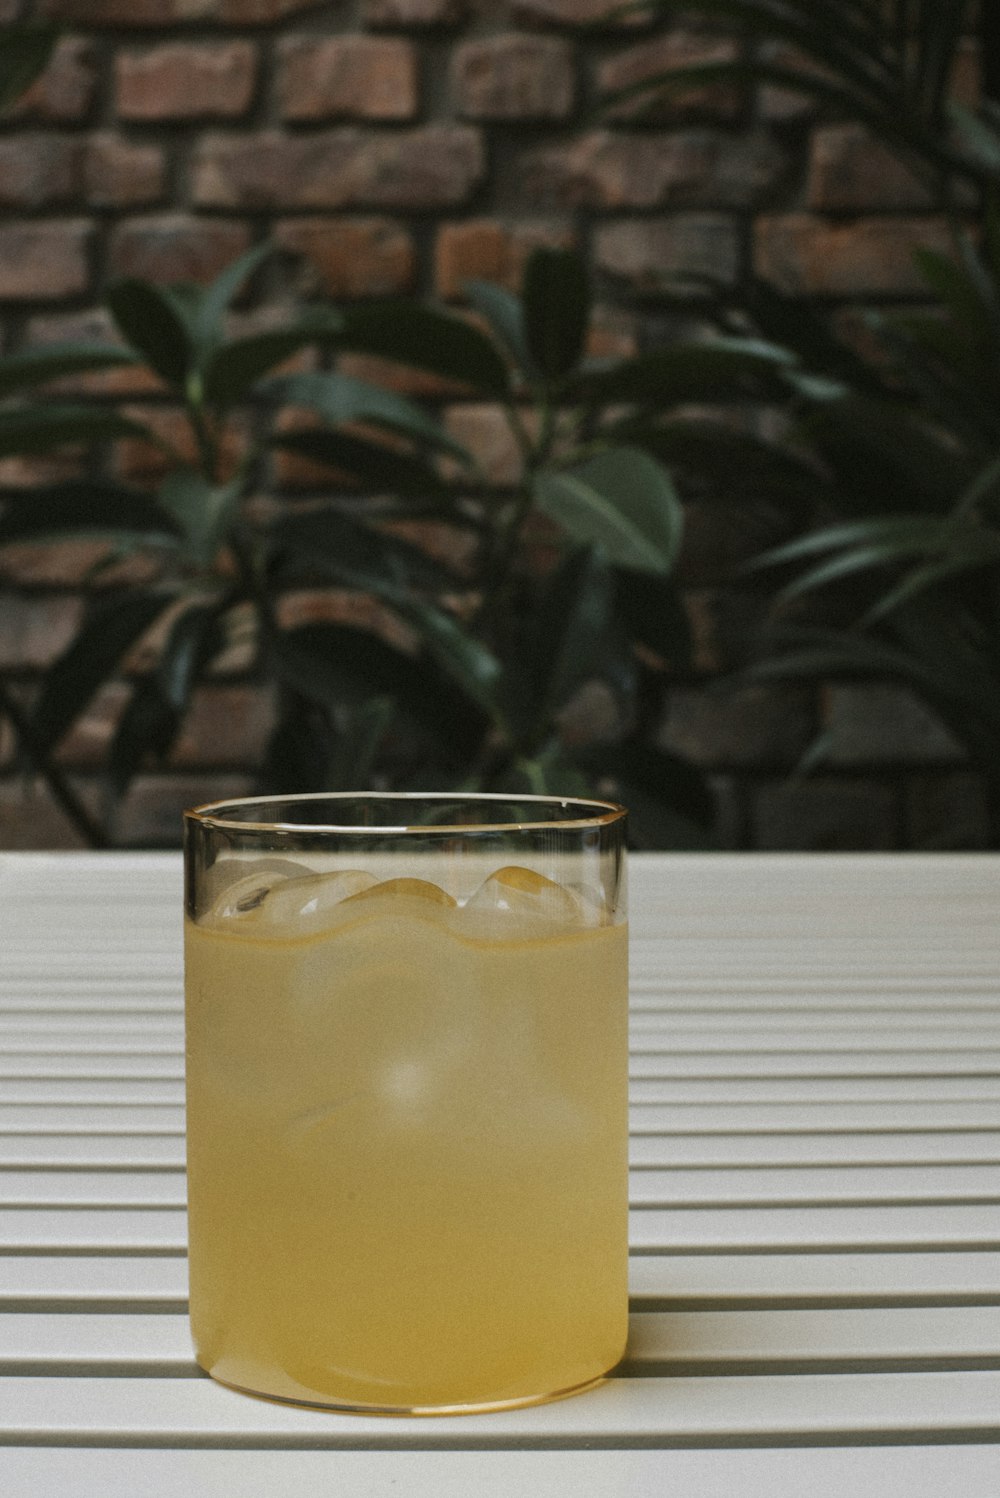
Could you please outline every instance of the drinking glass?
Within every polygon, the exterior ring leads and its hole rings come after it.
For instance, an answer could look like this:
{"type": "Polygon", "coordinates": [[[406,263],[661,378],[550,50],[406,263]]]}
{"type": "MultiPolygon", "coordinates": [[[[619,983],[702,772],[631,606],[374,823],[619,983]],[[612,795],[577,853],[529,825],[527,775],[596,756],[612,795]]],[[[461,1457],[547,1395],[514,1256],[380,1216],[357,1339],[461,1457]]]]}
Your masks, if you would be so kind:
{"type": "Polygon", "coordinates": [[[213,1377],[234,1388],[298,1403],[381,1413],[455,1412],[509,1407],[561,1396],[594,1383],[622,1357],[627,1327],[627,944],[623,809],[610,803],[524,796],[365,793],[236,800],[200,807],[185,814],[187,1099],[191,1322],[198,1361],[213,1377]]]}

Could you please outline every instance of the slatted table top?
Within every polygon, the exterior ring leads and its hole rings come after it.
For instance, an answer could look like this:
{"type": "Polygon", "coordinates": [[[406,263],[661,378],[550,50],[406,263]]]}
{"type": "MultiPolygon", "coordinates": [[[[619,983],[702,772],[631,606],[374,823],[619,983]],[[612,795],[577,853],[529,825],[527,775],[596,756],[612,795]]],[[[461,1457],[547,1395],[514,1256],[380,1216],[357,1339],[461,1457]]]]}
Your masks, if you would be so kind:
{"type": "Polygon", "coordinates": [[[174,854],[9,854],[0,856],[0,1490],[5,1498],[319,1494],[500,1494],[714,1498],[797,1498],[805,1493],[911,1498],[1000,1498],[1000,859],[988,856],[635,855],[631,862],[631,1337],[626,1363],[599,1388],[571,1400],[501,1414],[414,1420],[343,1416],[254,1400],[219,1387],[194,1368],[186,1322],[180,858],[174,854]]]}

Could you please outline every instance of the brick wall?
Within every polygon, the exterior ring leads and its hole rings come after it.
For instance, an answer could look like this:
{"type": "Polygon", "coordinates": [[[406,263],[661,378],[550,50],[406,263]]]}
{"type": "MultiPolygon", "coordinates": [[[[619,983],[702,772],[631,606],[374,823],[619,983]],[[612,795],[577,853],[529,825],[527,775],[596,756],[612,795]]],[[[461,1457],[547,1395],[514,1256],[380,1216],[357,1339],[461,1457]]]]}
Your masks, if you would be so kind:
{"type": "MultiPolygon", "coordinates": [[[[0,308],[3,348],[107,330],[98,295],[111,274],[207,280],[248,245],[268,237],[285,250],[248,318],[318,291],[337,299],[417,292],[459,301],[466,276],[515,283],[534,243],[571,243],[585,251],[604,294],[601,335],[612,349],[647,343],[665,326],[655,296],[666,274],[693,270],[734,283],[753,266],[787,288],[833,300],[862,295],[879,303],[916,294],[910,248],[947,242],[919,184],[850,126],[815,126],[802,104],[772,88],[753,98],[730,86],[700,87],[641,120],[624,108],[609,118],[594,111],[597,95],[675,62],[733,56],[734,40],[690,23],[597,25],[607,0],[36,0],[33,5],[0,0],[0,20],[41,14],[65,26],[52,66],[0,131],[0,308]]],[[[882,686],[706,691],[718,675],[739,664],[761,600],[733,583],[732,570],[761,540],[737,503],[691,512],[682,576],[696,643],[696,676],[676,684],[661,739],[708,769],[719,796],[719,837],[724,846],[865,848],[979,846],[985,835],[981,790],[949,735],[905,692],[882,686]],[[803,779],[788,776],[821,728],[831,747],[820,771],[803,779]]],[[[167,769],[141,776],[123,809],[120,838],[135,845],[176,841],[180,805],[244,788],[271,721],[268,693],[235,670],[204,688],[167,769]]],[[[0,558],[0,670],[26,701],[36,677],[73,635],[94,554],[68,542],[58,548],[10,547],[0,558]]],[[[0,723],[0,847],[72,845],[76,837],[43,790],[16,774],[11,728],[0,723]]],[[[122,697],[109,688],[60,750],[60,763],[93,807],[101,794],[96,772],[122,697]]],[[[456,406],[447,419],[501,483],[507,456],[494,411],[456,406]]],[[[8,461],[0,476],[9,485],[60,467],[8,461]]],[[[120,373],[102,376],[104,389],[149,398],[140,380],[120,373]]],[[[959,85],[969,95],[977,89],[977,51],[970,40],[959,85]]],[[[136,478],[139,455],[124,450],[119,467],[136,478]]]]}

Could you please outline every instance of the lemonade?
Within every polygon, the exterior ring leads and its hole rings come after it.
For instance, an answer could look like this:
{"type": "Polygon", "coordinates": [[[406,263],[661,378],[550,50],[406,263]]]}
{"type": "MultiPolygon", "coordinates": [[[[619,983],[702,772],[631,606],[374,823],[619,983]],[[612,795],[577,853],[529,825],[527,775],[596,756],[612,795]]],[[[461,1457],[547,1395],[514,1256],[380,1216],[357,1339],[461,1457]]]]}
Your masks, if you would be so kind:
{"type": "Polygon", "coordinates": [[[364,871],[245,875],[224,888],[204,916],[186,924],[191,1317],[198,1359],[217,1379],[244,1389],[317,1404],[404,1410],[513,1404],[568,1391],[599,1378],[624,1352],[627,1304],[626,929],[581,895],[524,868],[499,869],[461,904],[430,879],[377,879],[364,871]]]}

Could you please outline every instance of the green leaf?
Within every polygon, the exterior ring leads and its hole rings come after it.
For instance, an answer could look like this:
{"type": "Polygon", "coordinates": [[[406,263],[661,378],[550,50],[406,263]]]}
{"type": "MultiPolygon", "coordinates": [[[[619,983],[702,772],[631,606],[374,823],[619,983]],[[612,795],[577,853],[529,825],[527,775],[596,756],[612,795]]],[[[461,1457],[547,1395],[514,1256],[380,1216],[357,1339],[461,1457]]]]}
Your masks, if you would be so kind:
{"type": "Polygon", "coordinates": [[[311,793],[330,789],[329,769],[334,740],[332,716],[322,707],[286,687],[283,693],[278,719],[268,742],[260,769],[259,784],[262,792],[282,795],[311,793]]]}
{"type": "Polygon", "coordinates": [[[607,560],[592,548],[580,547],[568,553],[552,575],[540,587],[537,603],[519,609],[519,618],[511,621],[513,636],[504,646],[505,668],[501,686],[502,709],[518,748],[524,753],[535,754],[539,743],[553,736],[553,718],[585,681],[595,677],[611,678],[613,686],[626,696],[633,686],[631,652],[614,609],[614,582],[607,560]]]}
{"type": "Polygon", "coordinates": [[[0,398],[62,378],[84,372],[135,363],[135,355],[127,350],[97,343],[66,341],[32,349],[0,359],[0,398]]]}
{"type": "Polygon", "coordinates": [[[708,497],[779,504],[800,515],[812,512],[817,495],[827,484],[817,464],[776,443],[742,431],[719,419],[670,417],[666,421],[627,417],[600,427],[600,436],[642,448],[667,466],[676,475],[679,471],[701,492],[708,488],[708,497]]]}
{"type": "Polygon", "coordinates": [[[327,507],[289,512],[278,519],[269,531],[274,549],[290,551],[309,567],[320,567],[332,581],[373,593],[390,602],[408,598],[414,588],[433,592],[456,586],[454,573],[419,548],[392,533],[378,530],[345,511],[327,507]]]}
{"type": "Polygon", "coordinates": [[[951,123],[957,130],[960,141],[967,154],[983,173],[1000,183],[1000,133],[988,122],[978,117],[970,110],[952,98],[947,105],[947,114],[951,123]]]}
{"type": "Polygon", "coordinates": [[[715,815],[714,797],[703,773],[679,756],[636,740],[623,743],[592,746],[578,756],[592,777],[613,784],[613,796],[629,808],[629,843],[641,849],[710,849],[715,815]]]}
{"type": "Polygon", "coordinates": [[[464,447],[450,437],[436,421],[414,402],[378,386],[340,373],[309,372],[276,378],[261,388],[261,393],[285,404],[303,406],[314,410],[332,424],[368,423],[402,435],[422,446],[447,453],[468,468],[474,465],[474,459],[464,447]]]}
{"type": "Polygon", "coordinates": [[[305,347],[317,341],[328,340],[340,327],[340,319],[334,312],[309,312],[289,326],[247,336],[222,344],[211,353],[201,375],[202,398],[210,406],[226,408],[244,397],[269,371],[305,347]]]}
{"type": "Polygon", "coordinates": [[[142,678],[133,688],[120,717],[109,749],[106,769],[109,780],[117,796],[124,795],[147,755],[152,754],[162,763],[174,742],[179,724],[178,714],[162,696],[154,679],[142,678]]]}
{"type": "Polygon", "coordinates": [[[684,674],[691,668],[693,645],[690,623],[677,586],[672,578],[646,572],[619,570],[616,575],[616,608],[631,638],[645,646],[661,658],[674,674],[684,674]]]}
{"type": "Polygon", "coordinates": [[[207,351],[218,342],[222,319],[239,289],[273,251],[273,247],[266,243],[251,248],[228,265],[208,288],[201,291],[192,327],[199,350],[207,351]]]}
{"type": "Polygon", "coordinates": [[[603,452],[572,470],[537,475],[535,482],[535,497],[539,507],[579,543],[601,546],[614,564],[647,572],[667,573],[673,565],[679,548],[683,525],[683,511],[667,473],[652,459],[638,449],[624,447],[603,452]]]}
{"type": "Polygon", "coordinates": [[[604,558],[589,547],[570,552],[549,582],[538,614],[531,665],[536,684],[539,720],[547,721],[584,682],[600,672],[610,648],[615,617],[613,608],[614,588],[611,572],[604,558]]]}
{"type": "Polygon", "coordinates": [[[944,105],[947,92],[952,81],[959,45],[966,29],[969,7],[968,0],[933,0],[933,4],[919,3],[919,17],[915,32],[915,46],[911,51],[911,88],[925,117],[931,122],[944,123],[944,105]]]}
{"type": "Polygon", "coordinates": [[[46,754],[56,745],[105,680],[113,674],[123,656],[170,603],[170,596],[155,592],[133,592],[100,600],[90,611],[73,642],[47,672],[32,717],[33,733],[46,754]]]}
{"type": "Polygon", "coordinates": [[[826,310],[802,298],[789,295],[760,280],[752,280],[742,297],[743,309],[763,335],[766,344],[784,351],[811,373],[826,375],[862,392],[879,392],[882,387],[877,371],[853,348],[837,335],[826,310]]]}
{"type": "Polygon", "coordinates": [[[274,435],[270,440],[272,446],[295,453],[315,463],[326,465],[348,476],[360,486],[408,495],[443,497],[451,493],[450,489],[428,463],[416,456],[394,450],[386,445],[351,434],[323,429],[308,429],[274,435]]]}
{"type": "Polygon", "coordinates": [[[500,723],[503,715],[499,703],[499,691],[502,673],[500,662],[488,647],[465,630],[458,621],[435,606],[418,599],[393,601],[393,608],[418,631],[427,650],[442,672],[448,677],[493,720],[500,723]]]}
{"type": "Polygon", "coordinates": [[[357,789],[374,783],[376,762],[379,749],[396,715],[394,700],[387,696],[373,696],[345,715],[345,720],[334,739],[327,767],[326,782],[331,789],[357,789]]]}
{"type": "Polygon", "coordinates": [[[753,339],[718,337],[700,342],[675,345],[604,366],[585,369],[575,377],[572,387],[574,395],[592,405],[627,403],[662,410],[673,405],[705,400],[719,401],[750,396],[786,395],[788,386],[780,376],[795,367],[796,356],[783,347],[753,339]]]}
{"type": "Polygon", "coordinates": [[[850,513],[898,511],[909,513],[916,511],[938,513],[949,511],[975,471],[975,465],[955,444],[951,436],[899,401],[878,400],[854,395],[826,402],[816,408],[802,421],[801,430],[834,471],[840,504],[850,513]]]}
{"type": "Polygon", "coordinates": [[[175,519],[146,494],[103,480],[77,480],[46,488],[37,489],[26,495],[13,495],[4,501],[0,510],[0,545],[26,540],[51,540],[72,536],[98,536],[125,544],[175,545],[181,532],[175,519]]]}
{"type": "Polygon", "coordinates": [[[180,612],[172,623],[155,669],[136,684],[121,717],[109,753],[108,774],[117,795],[124,794],[148,753],[163,761],[172,748],[196,683],[205,665],[223,647],[217,603],[195,600],[180,612]]]}
{"type": "Polygon", "coordinates": [[[157,440],[147,427],[108,408],[98,406],[48,403],[40,402],[36,405],[0,409],[0,458],[17,454],[47,454],[57,447],[134,436],[153,441],[157,440]]]}
{"type": "Polygon", "coordinates": [[[990,307],[985,306],[980,286],[972,276],[956,261],[927,247],[917,247],[913,253],[913,258],[928,285],[949,309],[952,317],[966,332],[978,335],[982,328],[984,313],[988,312],[995,320],[997,310],[995,292],[990,307]]]}
{"type": "Polygon", "coordinates": [[[480,710],[431,662],[422,661],[387,644],[369,631],[343,625],[315,624],[280,633],[273,644],[276,671],[284,684],[330,713],[345,708],[353,710],[377,696],[392,699],[402,722],[435,746],[448,763],[467,763],[477,750],[486,722],[480,710]]]}
{"type": "Polygon", "coordinates": [[[525,335],[524,314],[520,300],[510,292],[494,283],[481,280],[471,280],[463,283],[463,290],[473,308],[484,318],[498,342],[522,372],[529,371],[531,361],[525,335]]]}
{"type": "Polygon", "coordinates": [[[771,550],[751,564],[751,568],[781,564],[815,555],[854,547],[874,548],[895,559],[903,560],[912,555],[928,554],[941,549],[952,525],[950,520],[917,515],[889,515],[836,524],[797,538],[771,550]]]}
{"type": "Polygon", "coordinates": [[[123,278],[112,283],[106,292],[106,301],[122,334],[164,381],[178,391],[184,392],[196,356],[190,330],[171,293],[136,278],[123,278]]]}
{"type": "Polygon", "coordinates": [[[50,24],[32,21],[5,25],[0,32],[0,112],[4,112],[20,99],[42,73],[48,64],[59,34],[58,29],[50,24]]]}
{"type": "Polygon", "coordinates": [[[212,562],[236,513],[242,489],[241,480],[236,480],[224,486],[213,486],[197,471],[187,468],[178,468],[166,476],[159,488],[158,499],[160,504],[182,527],[190,551],[199,564],[206,566],[212,562]]]}
{"type": "Polygon", "coordinates": [[[582,355],[591,312],[590,288],[585,263],[575,252],[540,246],[531,253],[526,266],[522,294],[525,336],[533,367],[550,383],[560,382],[575,368],[582,355]]]}
{"type": "Polygon", "coordinates": [[[438,309],[403,300],[362,304],[345,312],[343,328],[337,340],[339,348],[381,357],[430,373],[496,398],[508,397],[511,383],[507,364],[493,341],[468,321],[438,309]]]}
{"type": "Polygon", "coordinates": [[[186,708],[194,685],[202,669],[222,649],[223,641],[217,601],[196,601],[183,610],[173,622],[157,665],[155,676],[158,688],[165,701],[179,714],[186,708]]]}
{"type": "Polygon", "coordinates": [[[996,676],[980,682],[981,663],[964,661],[960,670],[957,658],[946,650],[942,662],[924,654],[919,642],[916,647],[828,630],[785,630],[774,644],[773,653],[744,670],[748,682],[771,682],[861,679],[900,681],[912,687],[938,714],[977,759],[995,763],[996,736],[1000,728],[1000,712],[997,707],[996,676]]]}

